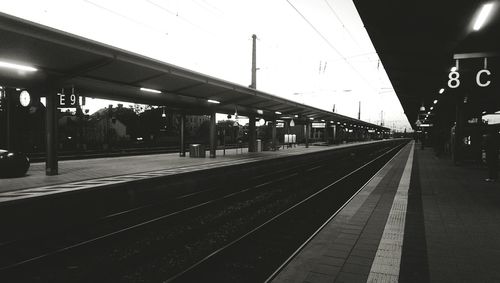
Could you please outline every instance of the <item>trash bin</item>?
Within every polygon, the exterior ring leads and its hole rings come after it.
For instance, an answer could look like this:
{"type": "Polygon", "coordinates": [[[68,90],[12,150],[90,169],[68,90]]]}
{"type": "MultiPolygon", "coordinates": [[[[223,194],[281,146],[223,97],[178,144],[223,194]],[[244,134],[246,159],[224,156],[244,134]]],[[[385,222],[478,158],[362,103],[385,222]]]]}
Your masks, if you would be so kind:
{"type": "Polygon", "coordinates": [[[189,156],[192,157],[204,158],[205,156],[205,146],[201,144],[191,144],[189,150],[190,153],[189,156]]]}
{"type": "Polygon", "coordinates": [[[260,139],[258,139],[256,140],[257,144],[257,150],[255,151],[260,152],[262,151],[262,140],[260,139]]]}

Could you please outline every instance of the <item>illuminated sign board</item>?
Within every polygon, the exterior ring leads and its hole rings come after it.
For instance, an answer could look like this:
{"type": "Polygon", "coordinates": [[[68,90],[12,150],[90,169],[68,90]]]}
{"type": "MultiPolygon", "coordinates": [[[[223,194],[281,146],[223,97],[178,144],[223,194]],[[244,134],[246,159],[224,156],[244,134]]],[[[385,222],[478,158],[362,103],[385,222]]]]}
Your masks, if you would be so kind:
{"type": "Polygon", "coordinates": [[[449,88],[453,89],[459,87],[464,79],[461,72],[459,72],[458,65],[459,59],[483,58],[483,64],[482,68],[474,73],[473,78],[465,79],[469,80],[474,81],[477,86],[481,88],[485,88],[490,86],[495,75],[488,67],[488,57],[494,57],[498,56],[498,53],[493,54],[489,53],[465,53],[463,54],[455,54],[454,57],[456,60],[456,66],[452,68],[448,76],[448,80],[447,84],[449,88]]]}
{"type": "Polygon", "coordinates": [[[64,94],[64,92],[60,93],[57,93],[58,96],[57,101],[57,107],[60,108],[75,108],[78,106],[79,102],[79,97],[78,95],[74,93],[68,94],[64,94]]]}
{"type": "Polygon", "coordinates": [[[324,123],[316,122],[314,122],[310,125],[312,125],[312,128],[325,128],[326,124],[327,123],[322,122],[324,123]]]}
{"type": "MultiPolygon", "coordinates": [[[[475,80],[476,84],[480,87],[488,87],[491,83],[490,77],[492,74],[490,70],[486,69],[482,69],[476,73],[475,80]]],[[[453,71],[449,73],[448,78],[449,78],[448,83],[448,87],[451,88],[457,88],[459,87],[461,82],[460,79],[460,73],[457,71],[453,71]]]]}

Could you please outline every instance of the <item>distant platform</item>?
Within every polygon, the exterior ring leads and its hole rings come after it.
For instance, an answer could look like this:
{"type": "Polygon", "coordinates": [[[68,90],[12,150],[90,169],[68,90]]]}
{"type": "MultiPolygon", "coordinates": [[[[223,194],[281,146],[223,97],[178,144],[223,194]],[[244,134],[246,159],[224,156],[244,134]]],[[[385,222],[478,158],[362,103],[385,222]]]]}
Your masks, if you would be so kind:
{"type": "Polygon", "coordinates": [[[26,176],[17,178],[6,178],[0,179],[0,203],[10,201],[66,192],[124,183],[137,180],[164,176],[194,171],[258,161],[292,155],[303,154],[375,142],[366,142],[354,143],[332,146],[311,146],[307,148],[301,144],[290,148],[282,148],[277,151],[269,151],[249,153],[247,148],[226,149],[223,156],[223,150],[218,150],[215,158],[190,158],[188,152],[185,157],[179,157],[178,153],[133,156],[59,161],[59,175],[51,176],[45,176],[45,163],[32,163],[26,176]]]}

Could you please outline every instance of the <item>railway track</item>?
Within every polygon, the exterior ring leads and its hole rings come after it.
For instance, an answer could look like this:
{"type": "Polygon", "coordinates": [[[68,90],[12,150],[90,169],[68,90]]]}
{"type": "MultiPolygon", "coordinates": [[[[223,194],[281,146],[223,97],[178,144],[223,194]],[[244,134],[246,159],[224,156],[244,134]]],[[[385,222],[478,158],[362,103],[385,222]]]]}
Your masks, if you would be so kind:
{"type": "MultiPolygon", "coordinates": [[[[276,256],[269,257],[252,253],[256,243],[249,240],[265,243],[268,238],[276,249],[260,248],[254,250],[263,250],[286,257],[292,243],[285,244],[278,233],[264,232],[271,227],[278,227],[276,231],[284,231],[284,227],[296,224],[301,217],[294,216],[288,222],[276,221],[309,202],[312,197],[330,191],[332,177],[337,188],[344,181],[344,187],[352,187],[352,179],[359,179],[362,169],[357,169],[362,163],[364,168],[374,167],[388,156],[384,147],[371,154],[378,156],[377,162],[367,160],[362,153],[338,152],[336,162],[315,159],[271,172],[267,171],[248,179],[244,186],[237,186],[241,178],[230,178],[217,184],[210,184],[194,193],[176,196],[172,198],[102,215],[98,219],[78,225],[74,228],[57,231],[32,239],[8,241],[0,247],[0,253],[10,258],[2,257],[0,273],[20,281],[86,281],[90,278],[105,281],[164,281],[167,277],[180,282],[203,278],[207,272],[213,277],[215,268],[222,268],[220,281],[233,281],[235,274],[244,276],[243,279],[257,279],[242,271],[258,274],[259,280],[270,272],[260,272],[261,268],[256,264],[241,263],[232,265],[241,267],[229,272],[226,266],[228,255],[255,254],[254,258],[270,258],[276,263],[276,256]],[[307,189],[303,189],[304,179],[317,180],[307,189]]],[[[305,218],[305,226],[317,227],[319,217],[311,216],[313,220],[305,218]]],[[[320,211],[312,214],[328,214],[320,211]]],[[[256,260],[264,263],[268,265],[266,260],[256,260]]],[[[300,237],[287,235],[295,239],[300,237]]]]}
{"type": "Polygon", "coordinates": [[[192,265],[183,271],[168,279],[167,282],[198,282],[204,278],[209,278],[215,282],[270,282],[281,268],[292,258],[290,254],[295,254],[310,240],[312,236],[318,232],[318,227],[323,227],[354,195],[351,188],[357,188],[355,194],[368,182],[364,175],[378,171],[382,164],[386,164],[402,146],[397,146],[367,163],[329,184],[245,234],[192,265]],[[281,261],[281,265],[275,266],[281,261]]]}

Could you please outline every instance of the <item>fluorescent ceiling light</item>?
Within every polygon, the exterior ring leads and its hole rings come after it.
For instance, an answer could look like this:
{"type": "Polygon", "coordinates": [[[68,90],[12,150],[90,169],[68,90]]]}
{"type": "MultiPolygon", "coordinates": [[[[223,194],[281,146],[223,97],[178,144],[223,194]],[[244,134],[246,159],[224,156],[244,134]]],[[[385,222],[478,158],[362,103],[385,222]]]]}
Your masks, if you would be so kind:
{"type": "Polygon", "coordinates": [[[153,89],[145,88],[141,87],[140,90],[142,91],[156,93],[162,93],[161,91],[153,89]]]}
{"type": "Polygon", "coordinates": [[[433,110],[434,108],[435,107],[430,107],[430,110],[433,110]]]}
{"type": "Polygon", "coordinates": [[[477,31],[481,28],[489,16],[493,7],[493,3],[489,3],[483,5],[479,15],[476,19],[476,20],[473,27],[474,30],[477,31]]]}
{"type": "Polygon", "coordinates": [[[440,94],[444,93],[445,89],[443,88],[442,87],[439,91],[439,95],[440,94]]]}
{"type": "Polygon", "coordinates": [[[216,100],[208,99],[207,102],[216,104],[220,104],[220,102],[216,100]]]}
{"type": "Polygon", "coordinates": [[[263,110],[258,109],[257,112],[259,115],[263,115],[263,110]]]}
{"type": "Polygon", "coordinates": [[[277,111],[275,111],[275,114],[279,115],[283,114],[281,112],[277,111]]]}
{"type": "Polygon", "coordinates": [[[433,102],[435,105],[438,101],[439,100],[434,100],[433,102]]]}
{"type": "Polygon", "coordinates": [[[33,67],[24,65],[15,64],[2,61],[0,61],[0,67],[13,69],[21,71],[27,71],[32,72],[37,71],[37,69],[33,67]]]}

